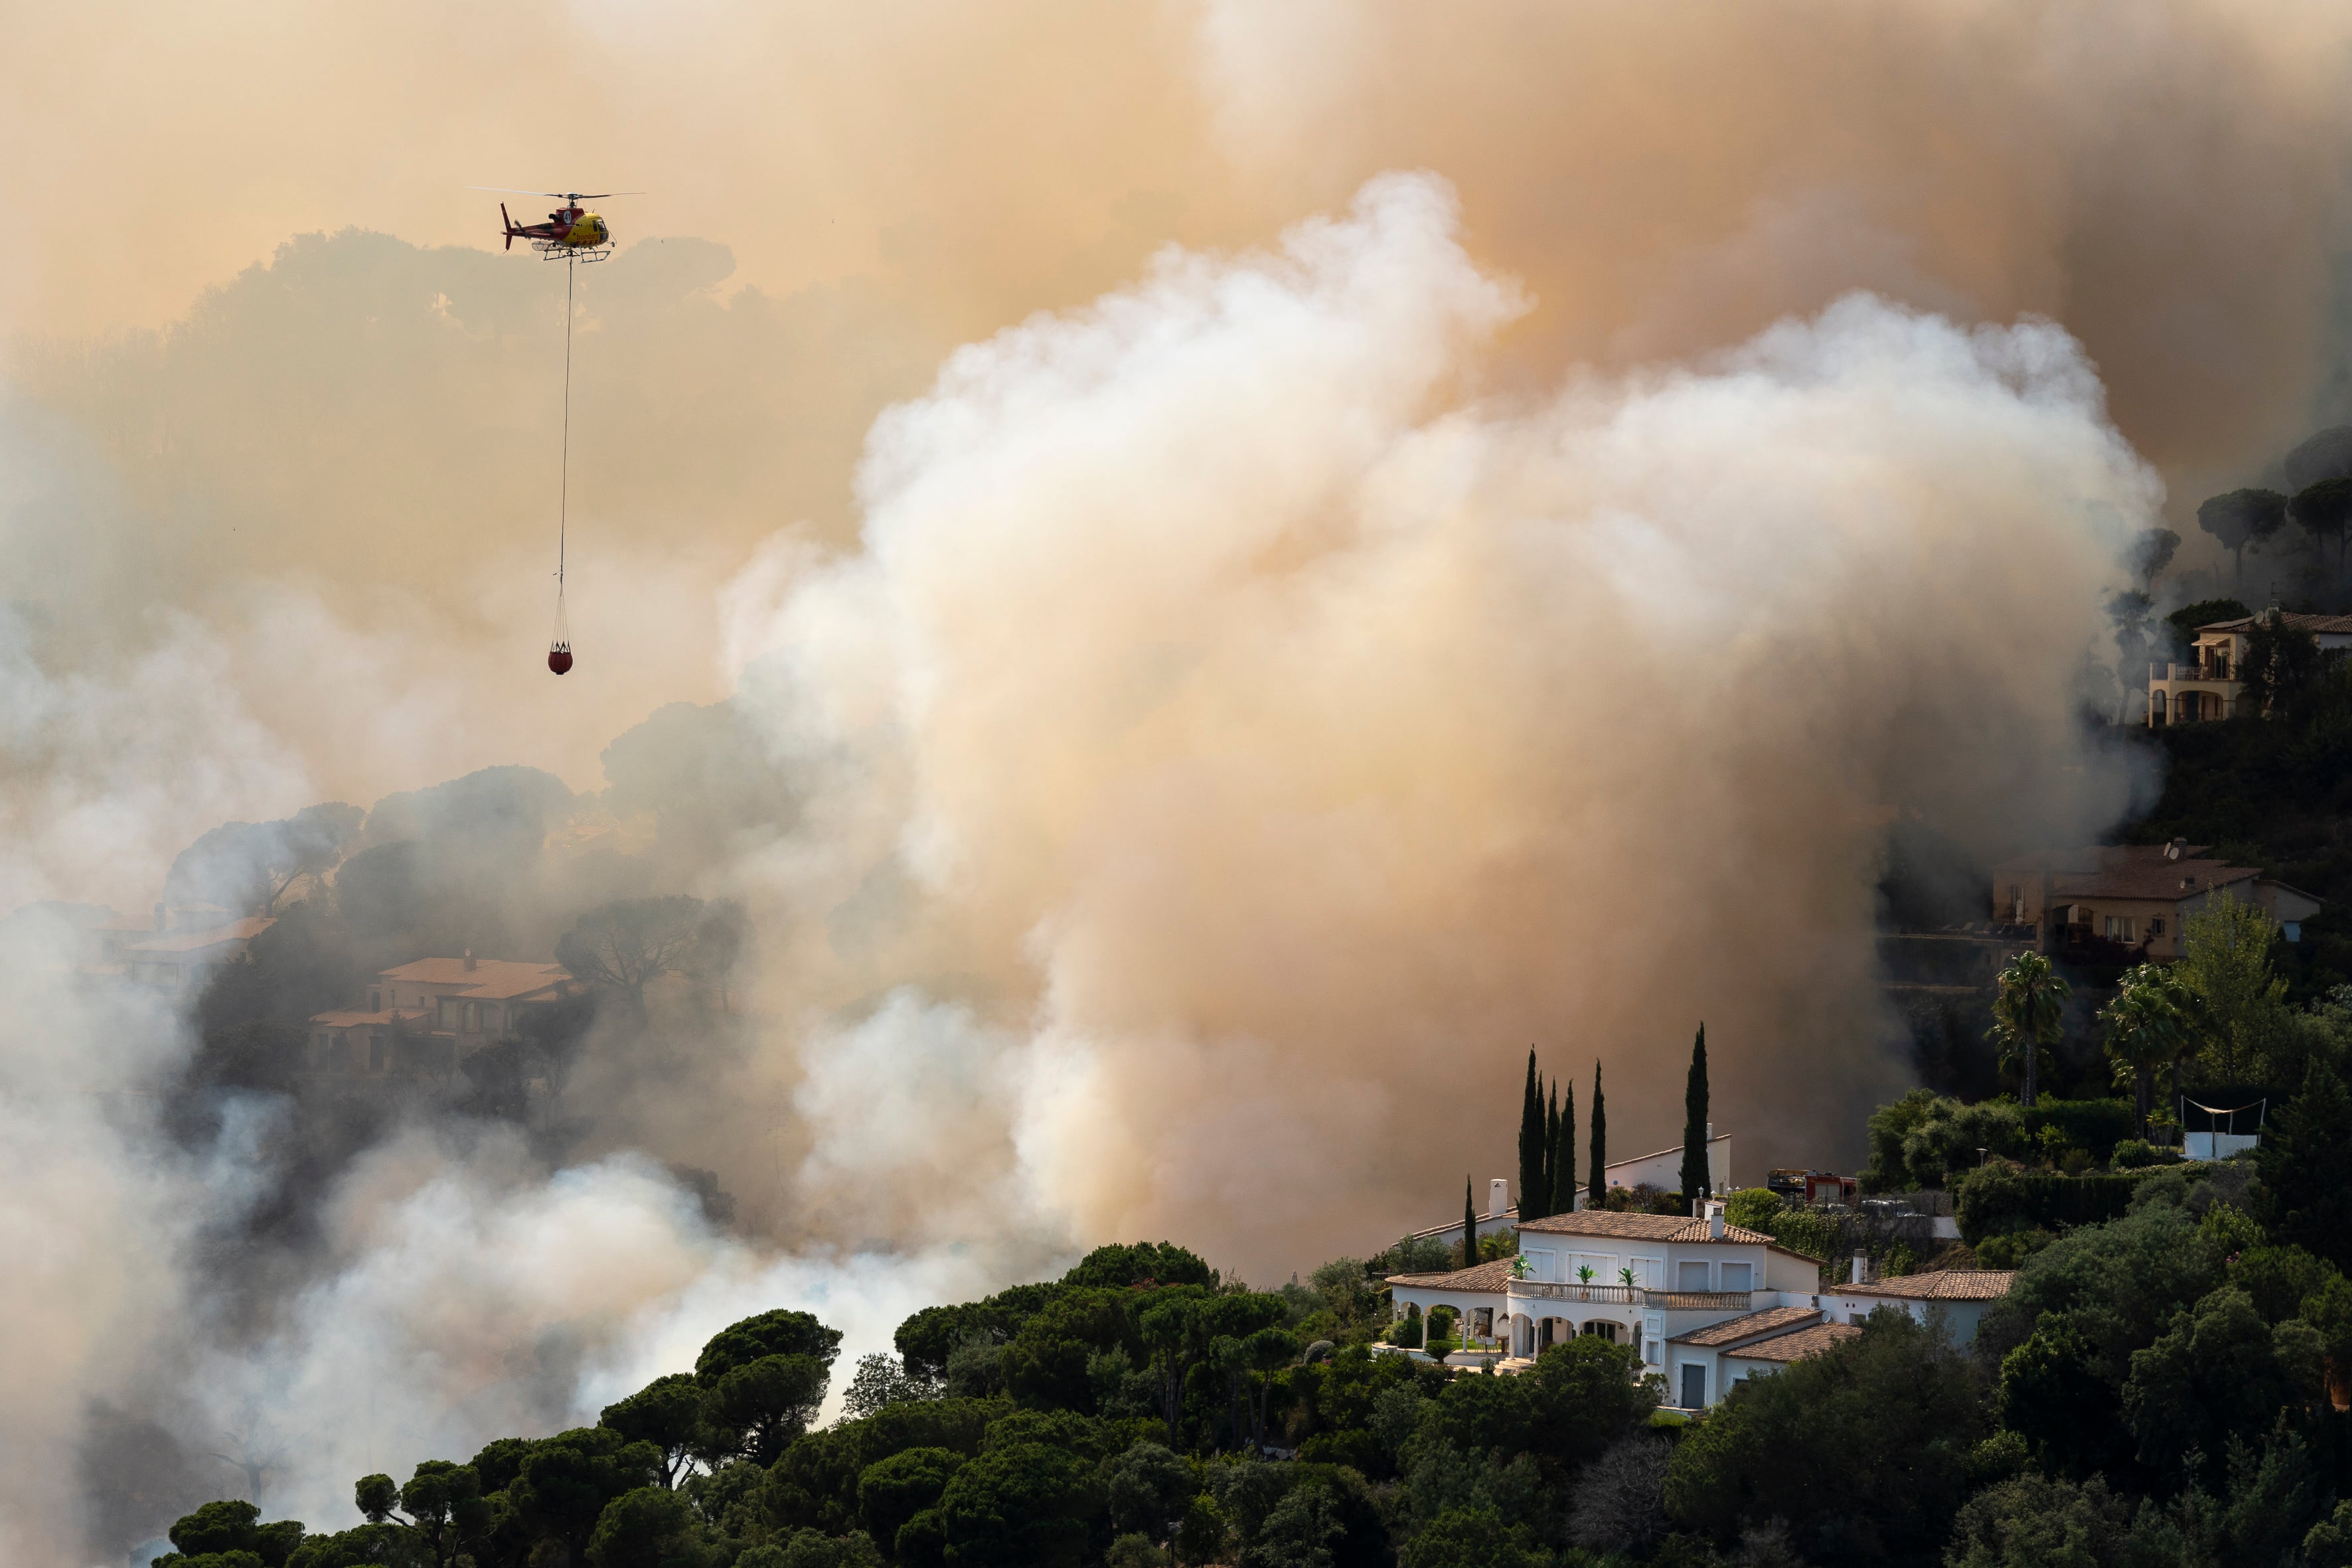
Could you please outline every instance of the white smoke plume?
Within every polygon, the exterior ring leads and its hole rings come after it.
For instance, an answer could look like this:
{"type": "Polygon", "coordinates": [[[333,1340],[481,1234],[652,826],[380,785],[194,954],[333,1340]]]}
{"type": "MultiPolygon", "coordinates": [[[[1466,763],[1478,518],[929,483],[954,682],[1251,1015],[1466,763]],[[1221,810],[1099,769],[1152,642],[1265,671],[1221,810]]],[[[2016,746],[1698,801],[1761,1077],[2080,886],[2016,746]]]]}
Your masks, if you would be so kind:
{"type": "MultiPolygon", "coordinates": [[[[2068,336],[2047,323],[1969,329],[1858,295],[1694,365],[1570,381],[1540,399],[1477,395],[1479,353],[1521,303],[1462,249],[1444,182],[1403,174],[1373,182],[1344,219],[1302,224],[1276,252],[1225,259],[1171,252],[1139,286],[961,352],[930,394],[877,424],[862,479],[864,548],[808,575],[759,631],[729,638],[772,648],[753,688],[781,742],[816,757],[826,855],[770,870],[771,911],[836,907],[883,867],[909,881],[887,934],[772,970],[784,994],[948,982],[998,1028],[1025,1033],[1008,1113],[894,1069],[873,1024],[856,1052],[931,1137],[868,1146],[854,1176],[819,1158],[806,1174],[887,1235],[935,1220],[941,1178],[982,1126],[1041,1191],[1065,1196],[1081,1235],[1207,1235],[1251,1270],[1296,1263],[1298,1235],[1377,1237],[1382,1215],[1443,1212],[1451,1182],[1492,1174],[1528,1042],[1581,1072],[1607,1064],[1616,1148],[1656,1147],[1676,1135],[1683,1050],[1702,1016],[1717,1039],[1716,1105],[1750,1158],[1798,1157],[1901,1079],[1872,982],[1873,880],[1890,820],[1924,814],[1979,850],[2096,832],[2126,805],[2128,770],[2084,742],[2067,675],[2099,652],[2098,599],[2162,489],[2105,421],[2098,379],[2068,336]],[[874,1183],[891,1161],[919,1180],[874,1183]]],[[[934,1016],[901,1000],[876,1017],[915,1035],[934,1016]]],[[[832,1099],[823,1147],[855,1141],[832,1099]]]]}

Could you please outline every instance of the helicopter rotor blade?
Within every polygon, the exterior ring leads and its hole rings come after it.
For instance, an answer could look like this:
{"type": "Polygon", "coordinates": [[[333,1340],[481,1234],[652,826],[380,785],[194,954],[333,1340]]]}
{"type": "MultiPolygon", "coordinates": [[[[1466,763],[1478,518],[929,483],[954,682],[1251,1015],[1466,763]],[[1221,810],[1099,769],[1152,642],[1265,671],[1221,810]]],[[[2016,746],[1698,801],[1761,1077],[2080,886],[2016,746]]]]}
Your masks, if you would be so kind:
{"type": "Polygon", "coordinates": [[[469,186],[466,189],[497,193],[528,195],[567,200],[606,199],[616,195],[626,196],[647,194],[644,192],[596,193],[551,192],[507,187],[469,186]]]}

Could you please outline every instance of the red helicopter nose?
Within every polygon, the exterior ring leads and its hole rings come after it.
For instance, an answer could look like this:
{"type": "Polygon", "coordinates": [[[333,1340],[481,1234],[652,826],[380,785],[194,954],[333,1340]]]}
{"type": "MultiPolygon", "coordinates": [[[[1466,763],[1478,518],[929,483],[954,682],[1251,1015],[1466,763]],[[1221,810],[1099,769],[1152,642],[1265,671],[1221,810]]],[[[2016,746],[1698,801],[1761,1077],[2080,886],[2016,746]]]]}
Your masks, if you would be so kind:
{"type": "Polygon", "coordinates": [[[569,671],[573,663],[573,656],[568,649],[560,647],[550,651],[548,664],[551,670],[560,676],[569,671]]]}

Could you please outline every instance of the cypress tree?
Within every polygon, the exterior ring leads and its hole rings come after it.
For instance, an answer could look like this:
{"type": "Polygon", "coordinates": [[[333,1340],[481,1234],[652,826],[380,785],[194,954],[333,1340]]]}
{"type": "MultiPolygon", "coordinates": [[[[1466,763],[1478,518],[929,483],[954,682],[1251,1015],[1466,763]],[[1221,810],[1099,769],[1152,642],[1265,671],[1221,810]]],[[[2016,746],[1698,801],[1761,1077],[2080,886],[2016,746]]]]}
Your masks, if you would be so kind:
{"type": "Polygon", "coordinates": [[[1555,1212],[1551,1202],[1556,1184],[1556,1160],[1559,1116],[1558,1084],[1554,1083],[1549,1089],[1543,1142],[1543,1165],[1539,1184],[1539,1217],[1546,1217],[1555,1212]]]}
{"type": "Polygon", "coordinates": [[[1517,1186],[1519,1213],[1522,1220],[1540,1217],[1544,1166],[1543,1131],[1540,1090],[1536,1068],[1536,1052],[1530,1048],[1523,1095],[1522,1119],[1519,1133],[1517,1186]]]}
{"type": "Polygon", "coordinates": [[[1595,1077],[1590,1138],[1590,1160],[1587,1190],[1589,1206],[1600,1207],[1606,1194],[1605,1154],[1605,1102],[1603,1097],[1601,1064],[1596,1059],[1595,1077]]]}
{"type": "Polygon", "coordinates": [[[1685,1101],[1685,1129],[1681,1173],[1682,1194],[1685,1204],[1695,1204],[1711,1195],[1709,1190],[1706,1138],[1708,1102],[1705,1032],[1703,1022],[1698,1028],[1687,1079],[1685,1101]]]}
{"type": "Polygon", "coordinates": [[[1473,1178],[1465,1173],[1465,1232],[1463,1250],[1463,1268],[1468,1268],[1476,1263],[1477,1223],[1473,1196],[1473,1178]]]}
{"type": "Polygon", "coordinates": [[[1576,1186],[1575,1147],[1576,1138],[1573,1086],[1570,1082],[1566,1089],[1552,1164],[1553,1180],[1551,1213],[1566,1214],[1574,1212],[1576,1186]]]}

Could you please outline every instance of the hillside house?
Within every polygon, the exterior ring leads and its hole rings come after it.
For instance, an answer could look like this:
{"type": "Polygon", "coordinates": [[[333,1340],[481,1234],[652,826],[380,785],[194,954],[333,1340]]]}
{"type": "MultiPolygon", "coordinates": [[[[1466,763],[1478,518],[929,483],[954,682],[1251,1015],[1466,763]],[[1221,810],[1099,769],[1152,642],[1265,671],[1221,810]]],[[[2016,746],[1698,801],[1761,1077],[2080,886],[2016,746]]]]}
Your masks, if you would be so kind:
{"type": "MultiPolygon", "coordinates": [[[[1474,1217],[1476,1232],[1481,1238],[1512,1229],[1517,1224],[1517,1206],[1508,1202],[1509,1182],[1502,1177],[1490,1180],[1486,1213],[1474,1217]]],[[[1405,1239],[1415,1241],[1434,1241],[1449,1247],[1459,1247],[1463,1236],[1464,1223],[1456,1221],[1408,1233],[1405,1239]]]]}
{"type": "Polygon", "coordinates": [[[2263,907],[2290,942],[2300,938],[2300,924],[2323,908],[2319,900],[2259,871],[2210,858],[2206,847],[2177,840],[2167,845],[2093,847],[2020,857],[1994,867],[1991,891],[1994,919],[2034,930],[2037,952],[2054,952],[2071,949],[2099,949],[2116,958],[2173,959],[2181,955],[2181,935],[2186,919],[2223,891],[2263,907]]]}
{"type": "Polygon", "coordinates": [[[2316,615],[2283,611],[2273,607],[2257,616],[2208,624],[2197,628],[2189,662],[2150,663],[2147,724],[2151,728],[2228,719],[2235,714],[2242,685],[2239,679],[2252,629],[2266,617],[2275,616],[2285,625],[2313,633],[2323,653],[2352,648],[2352,616],[2316,615]]]}
{"type": "Polygon", "coordinates": [[[1956,1344],[1970,1343],[1985,1314],[2009,1292],[2016,1275],[2011,1270],[1946,1270],[1866,1279],[1861,1258],[1856,1258],[1847,1283],[1834,1284],[1822,1292],[1822,1304],[1833,1323],[1860,1324],[1874,1310],[1890,1306],[1901,1308],[1923,1323],[1933,1314],[1940,1312],[1956,1344]]]}
{"type": "Polygon", "coordinates": [[[1900,1305],[1919,1315],[1940,1310],[1958,1342],[1972,1339],[1984,1305],[2007,1292],[2011,1275],[1938,1273],[1823,1289],[1821,1265],[1761,1234],[1727,1224],[1721,1204],[1709,1203],[1702,1218],[1586,1210],[1548,1217],[1521,1226],[1519,1258],[1441,1274],[1391,1276],[1389,1281],[1397,1310],[1450,1305],[1471,1335],[1501,1342],[1500,1370],[1515,1370],[1548,1346],[1584,1333],[1633,1347],[1647,1371],[1664,1378],[1670,1406],[1696,1410],[1715,1404],[1738,1382],[1825,1350],[1861,1331],[1854,1324],[1875,1304],[1900,1305]]]}
{"type": "MultiPolygon", "coordinates": [[[[1676,1146],[1605,1164],[1604,1178],[1608,1190],[1627,1190],[1647,1185],[1669,1193],[1681,1189],[1683,1146],[1676,1146]]],[[[1732,1189],[1730,1135],[1714,1135],[1712,1123],[1707,1124],[1706,1143],[1709,1189],[1717,1193],[1732,1189]]],[[[1590,1202],[1588,1194],[1580,1202],[1590,1202]]]]}
{"type": "Polygon", "coordinates": [[[571,994],[571,974],[557,964],[476,959],[471,953],[457,958],[430,958],[381,972],[366,987],[364,1008],[318,1014],[310,1020],[310,1069],[328,1076],[371,1075],[414,1070],[447,1071],[475,1051],[514,1034],[533,1011],[550,1006],[571,994]]]}
{"type": "Polygon", "coordinates": [[[192,996],[201,994],[215,973],[228,964],[247,962],[251,942],[276,922],[268,917],[226,918],[231,912],[210,906],[168,911],[158,905],[153,927],[147,934],[118,922],[99,929],[106,967],[117,966],[132,984],[174,996],[192,996]]]}

